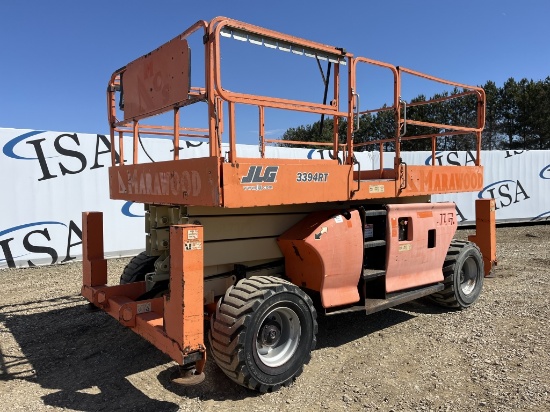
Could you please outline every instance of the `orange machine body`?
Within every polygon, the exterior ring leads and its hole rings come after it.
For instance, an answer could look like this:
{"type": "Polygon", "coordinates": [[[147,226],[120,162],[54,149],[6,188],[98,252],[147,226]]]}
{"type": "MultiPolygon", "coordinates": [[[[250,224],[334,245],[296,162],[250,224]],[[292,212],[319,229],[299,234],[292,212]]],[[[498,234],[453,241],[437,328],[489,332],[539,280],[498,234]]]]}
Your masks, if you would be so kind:
{"type": "Polygon", "coordinates": [[[483,166],[407,166],[407,177],[402,188],[399,180],[376,177],[362,177],[367,173],[354,171],[352,165],[342,165],[330,160],[262,159],[240,159],[235,164],[223,163],[216,157],[209,157],[110,167],[109,171],[111,198],[116,199],[155,204],[186,204],[232,208],[333,202],[354,200],[383,199],[478,190],[483,188],[483,166]]]}
{"type": "MultiPolygon", "coordinates": [[[[199,373],[204,368],[203,315],[247,268],[239,256],[208,260],[209,244],[218,244],[218,249],[239,252],[238,241],[264,245],[249,271],[276,270],[274,264],[284,259],[285,275],[300,287],[320,292],[323,307],[329,309],[353,306],[368,313],[414,298],[409,294],[388,303],[386,296],[411,289],[416,297],[441,290],[443,260],[457,225],[453,204],[427,204],[432,194],[480,191],[483,187],[483,168],[480,161],[481,135],[485,120],[485,94],[482,88],[456,83],[397,66],[354,55],[344,49],[295,37],[224,17],[217,17],[209,22],[199,21],[163,46],[115,71],[108,82],[107,101],[110,132],[111,166],[109,170],[110,198],[146,204],[146,229],[150,256],[158,256],[154,274],[169,279],[169,292],[162,297],[145,297],[147,281],[107,287],[107,267],[103,254],[102,217],[98,213],[83,213],[83,297],[144,337],[181,364],[194,364],[199,373]],[[332,101],[323,103],[253,94],[225,88],[222,79],[221,37],[235,39],[289,54],[328,63],[325,95],[331,83],[332,101]],[[305,142],[268,138],[269,113],[276,110],[317,115],[332,120],[332,141],[305,142]],[[467,96],[473,102],[475,115],[468,124],[441,124],[407,116],[407,107],[444,103],[467,96]],[[384,71],[393,78],[390,103],[378,108],[360,107],[358,70],[370,66],[384,71]],[[236,107],[256,108],[258,116],[258,157],[241,157],[237,147],[236,107]],[[466,166],[443,166],[436,163],[437,138],[456,139],[471,137],[476,161],[466,166]],[[414,77],[455,88],[459,92],[430,100],[407,103],[400,98],[404,77],[414,77]],[[268,145],[304,146],[331,150],[330,159],[269,158],[268,145]],[[357,141],[361,117],[390,111],[390,134],[357,141]],[[431,143],[431,165],[407,165],[401,158],[402,143],[421,139],[431,143]],[[161,137],[171,140],[169,159],[144,161],[139,155],[143,137],[161,137]],[[198,36],[204,69],[203,84],[191,85],[190,38],[198,36]],[[263,233],[261,224],[238,239],[230,227],[250,216],[257,221],[277,216],[263,233]],[[207,142],[207,153],[192,159],[181,156],[183,139],[207,142]],[[201,127],[182,123],[196,120],[196,116],[181,116],[194,103],[207,109],[201,127]],[[366,170],[353,153],[365,150],[379,152],[378,161],[366,170]],[[226,231],[214,239],[203,239],[202,221],[215,221],[217,226],[204,232],[226,231]],[[170,120],[168,125],[144,125],[142,120],[156,116],[170,120]],[[384,151],[393,150],[393,164],[384,166],[384,151]],[[272,233],[277,221],[285,223],[278,233],[272,233]],[[372,307],[356,304],[371,297],[372,307]],[[130,151],[125,146],[125,137],[132,138],[130,151]],[[150,212],[164,208],[166,216],[150,212]],[[407,133],[407,125],[414,126],[415,134],[407,133]],[[347,128],[337,127],[345,119],[347,128]],[[428,284],[423,292],[414,289],[428,284]],[[226,250],[221,242],[234,247],[226,250]],[[216,262],[205,268],[206,261],[216,262]]],[[[482,199],[477,202],[478,233],[473,239],[483,252],[487,274],[495,262],[494,201],[482,199]]]]}
{"type": "Polygon", "coordinates": [[[386,292],[390,293],[443,281],[442,267],[451,241],[455,233],[457,226],[456,211],[454,203],[437,203],[433,204],[388,205],[386,265],[386,292]]]}
{"type": "Polygon", "coordinates": [[[320,292],[323,306],[327,308],[359,302],[358,284],[363,260],[363,238],[362,223],[357,209],[350,212],[342,214],[337,211],[332,211],[313,213],[279,237],[278,242],[285,257],[285,272],[292,282],[299,286],[320,292]]]}
{"type": "Polygon", "coordinates": [[[285,257],[285,274],[296,284],[305,288],[320,292],[323,307],[328,308],[358,303],[360,299],[358,285],[363,268],[368,268],[370,262],[363,251],[376,241],[383,248],[376,252],[385,256],[385,271],[385,293],[391,293],[414,288],[443,281],[442,267],[450,242],[454,235],[457,227],[456,212],[454,203],[425,204],[387,204],[386,240],[367,240],[373,235],[366,232],[371,230],[368,224],[364,227],[359,210],[341,211],[326,211],[313,213],[280,236],[277,241],[285,257]]]}

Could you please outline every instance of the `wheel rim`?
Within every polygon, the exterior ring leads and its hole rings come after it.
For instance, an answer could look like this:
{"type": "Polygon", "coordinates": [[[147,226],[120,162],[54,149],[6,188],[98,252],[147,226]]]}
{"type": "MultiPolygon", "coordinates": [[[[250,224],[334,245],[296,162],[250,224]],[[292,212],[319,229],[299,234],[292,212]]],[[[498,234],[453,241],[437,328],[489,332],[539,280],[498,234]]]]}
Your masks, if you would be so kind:
{"type": "Polygon", "coordinates": [[[464,263],[461,269],[460,274],[460,286],[462,291],[466,296],[473,292],[475,288],[477,283],[478,267],[476,262],[473,257],[469,257],[464,263]]]}
{"type": "Polygon", "coordinates": [[[300,320],[297,314],[290,308],[283,307],[276,308],[269,312],[262,321],[256,340],[256,348],[257,354],[261,362],[269,367],[277,367],[283,365],[293,356],[297,349],[299,344],[301,329],[300,320]]]}

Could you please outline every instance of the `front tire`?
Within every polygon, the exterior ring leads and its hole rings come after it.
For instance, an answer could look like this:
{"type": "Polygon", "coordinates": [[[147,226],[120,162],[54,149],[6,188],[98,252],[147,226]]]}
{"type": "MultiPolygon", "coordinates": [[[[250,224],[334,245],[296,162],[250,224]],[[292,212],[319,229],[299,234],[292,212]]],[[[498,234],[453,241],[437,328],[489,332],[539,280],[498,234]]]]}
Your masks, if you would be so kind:
{"type": "Polygon", "coordinates": [[[288,385],[303,371],[303,365],[308,363],[311,357],[311,351],[315,348],[317,328],[316,313],[311,300],[303,291],[291,283],[276,277],[264,276],[256,276],[240,281],[226,292],[225,296],[218,304],[217,310],[212,317],[209,338],[213,357],[217,364],[227,376],[240,385],[262,392],[271,392],[288,385]]]}
{"type": "Polygon", "coordinates": [[[478,298],[482,290],[484,278],[484,267],[482,254],[477,246],[471,242],[454,240],[452,241],[444,263],[443,271],[445,290],[430,296],[433,301],[442,306],[463,309],[472,305],[478,298]]]}

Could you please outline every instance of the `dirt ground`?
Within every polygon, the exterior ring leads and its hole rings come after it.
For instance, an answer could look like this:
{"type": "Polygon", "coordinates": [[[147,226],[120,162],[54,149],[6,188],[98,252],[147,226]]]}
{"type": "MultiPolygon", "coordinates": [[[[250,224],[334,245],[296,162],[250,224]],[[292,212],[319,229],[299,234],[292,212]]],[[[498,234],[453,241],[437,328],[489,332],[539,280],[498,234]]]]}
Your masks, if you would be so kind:
{"type": "MultiPolygon", "coordinates": [[[[179,387],[168,379],[176,364],[141,338],[102,312],[90,312],[84,299],[80,297],[81,263],[41,268],[0,270],[0,403],[5,411],[79,410],[182,411],[364,410],[378,411],[550,411],[550,341],[549,336],[550,224],[498,228],[497,235],[499,263],[492,278],[486,279],[481,297],[473,307],[463,311],[447,311],[423,302],[413,302],[366,317],[363,313],[319,318],[318,345],[303,373],[292,386],[270,394],[259,394],[238,386],[224,376],[211,359],[207,365],[205,382],[193,387],[179,387]]],[[[110,282],[116,282],[127,259],[109,261],[110,282]]],[[[456,237],[464,238],[472,231],[460,230],[456,237]]]]}

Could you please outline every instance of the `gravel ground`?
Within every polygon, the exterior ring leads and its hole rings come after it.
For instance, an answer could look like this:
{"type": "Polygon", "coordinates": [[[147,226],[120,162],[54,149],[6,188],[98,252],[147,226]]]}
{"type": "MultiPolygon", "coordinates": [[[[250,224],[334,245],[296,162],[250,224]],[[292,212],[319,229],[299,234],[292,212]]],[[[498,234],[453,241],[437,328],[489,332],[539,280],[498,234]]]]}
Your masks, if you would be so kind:
{"type": "MultiPolygon", "coordinates": [[[[544,225],[498,228],[497,235],[499,264],[493,278],[487,279],[480,300],[466,311],[446,311],[423,302],[413,302],[366,317],[361,313],[319,318],[318,348],[303,373],[294,384],[275,393],[261,395],[234,384],[221,373],[210,358],[206,368],[206,381],[194,387],[181,387],[171,383],[169,377],[176,364],[139,337],[102,312],[89,312],[85,301],[80,296],[81,263],[26,269],[7,269],[0,272],[0,403],[6,411],[51,410],[222,411],[325,410],[412,411],[550,411],[550,342],[549,337],[550,225],[544,225]]],[[[109,260],[110,281],[114,284],[128,259],[109,260]]],[[[456,237],[464,238],[471,232],[461,229],[456,237]]]]}

